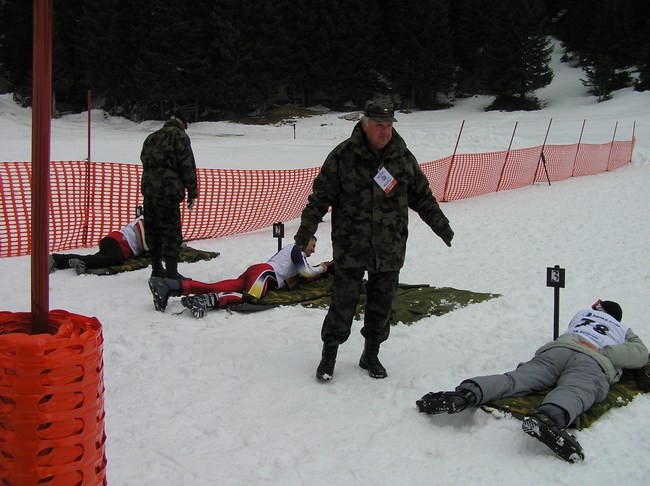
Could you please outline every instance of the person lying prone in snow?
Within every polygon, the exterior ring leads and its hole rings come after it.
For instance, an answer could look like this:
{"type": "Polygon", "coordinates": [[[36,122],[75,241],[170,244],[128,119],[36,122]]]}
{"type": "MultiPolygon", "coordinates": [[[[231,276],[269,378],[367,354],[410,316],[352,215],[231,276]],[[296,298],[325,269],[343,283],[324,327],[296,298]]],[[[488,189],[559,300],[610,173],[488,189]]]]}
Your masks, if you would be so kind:
{"type": "Polygon", "coordinates": [[[93,269],[121,265],[130,258],[141,256],[148,250],[145,239],[144,228],[144,217],[141,215],[120,229],[111,232],[100,240],[98,253],[88,255],[52,253],[49,258],[49,269],[50,273],[60,269],[73,268],[78,275],[85,274],[88,269],[93,269]]]}
{"type": "Polygon", "coordinates": [[[524,418],[522,426],[524,432],[545,444],[559,457],[571,463],[580,462],[585,458],[577,439],[564,430],[579,416],[593,405],[606,399],[611,384],[619,381],[623,368],[634,369],[642,368],[648,363],[648,349],[638,336],[628,327],[622,323],[622,309],[617,302],[597,300],[591,307],[580,311],[570,321],[567,331],[554,340],[540,347],[531,360],[520,364],[515,370],[502,374],[475,377],[462,381],[454,391],[430,392],[415,402],[420,411],[428,414],[457,413],[471,407],[477,407],[503,397],[525,395],[529,393],[550,389],[539,408],[524,418]]]}
{"type": "Polygon", "coordinates": [[[170,296],[183,296],[181,301],[183,306],[189,309],[195,318],[203,318],[208,309],[222,308],[245,301],[256,302],[266,294],[267,290],[291,288],[301,282],[313,281],[334,270],[334,261],[322,263],[316,266],[310,266],[307,259],[316,251],[316,237],[312,237],[304,249],[296,244],[288,244],[265,263],[260,263],[250,266],[237,278],[210,283],[206,283],[195,280],[181,280],[153,277],[149,280],[149,284],[155,309],[164,313],[170,296]]]}

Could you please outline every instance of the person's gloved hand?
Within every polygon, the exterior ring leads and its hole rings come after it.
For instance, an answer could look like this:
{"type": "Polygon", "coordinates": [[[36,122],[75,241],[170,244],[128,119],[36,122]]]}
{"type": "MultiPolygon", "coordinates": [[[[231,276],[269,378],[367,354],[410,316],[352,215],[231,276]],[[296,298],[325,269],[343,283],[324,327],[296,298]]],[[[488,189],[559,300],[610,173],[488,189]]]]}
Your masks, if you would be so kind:
{"type": "Polygon", "coordinates": [[[335,271],[335,263],[333,260],[328,262],[323,262],[323,266],[324,264],[326,268],[326,273],[329,275],[334,275],[335,271]]]}
{"type": "Polygon", "coordinates": [[[448,247],[451,247],[451,240],[452,242],[454,236],[454,232],[448,224],[437,232],[438,235],[448,247]]]}
{"type": "Polygon", "coordinates": [[[187,203],[187,209],[190,211],[192,211],[196,203],[196,198],[192,199],[189,199],[187,203]]]}

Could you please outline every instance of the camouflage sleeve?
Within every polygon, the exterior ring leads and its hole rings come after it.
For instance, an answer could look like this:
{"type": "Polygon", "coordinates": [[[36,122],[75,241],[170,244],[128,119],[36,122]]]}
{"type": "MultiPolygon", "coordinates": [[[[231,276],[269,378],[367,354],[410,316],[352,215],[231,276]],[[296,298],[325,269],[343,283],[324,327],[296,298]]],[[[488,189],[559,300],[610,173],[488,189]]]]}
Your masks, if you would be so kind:
{"type": "Polygon", "coordinates": [[[414,156],[408,151],[407,158],[413,166],[414,176],[412,186],[409,191],[409,207],[418,213],[421,219],[437,234],[441,231],[449,227],[449,221],[444,214],[431,190],[428,180],[422,171],[414,156]]]}
{"type": "Polygon", "coordinates": [[[304,239],[314,235],[323,217],[329,209],[333,201],[337,199],[337,195],[339,192],[339,183],[337,169],[338,164],[335,152],[331,152],[314,181],[311,194],[308,198],[308,202],[301,216],[301,224],[296,236],[297,238],[304,239]]]}
{"type": "Polygon", "coordinates": [[[176,147],[177,163],[177,170],[183,184],[187,191],[187,195],[188,199],[196,199],[198,196],[198,187],[195,161],[189,137],[183,132],[177,139],[176,147]]]}

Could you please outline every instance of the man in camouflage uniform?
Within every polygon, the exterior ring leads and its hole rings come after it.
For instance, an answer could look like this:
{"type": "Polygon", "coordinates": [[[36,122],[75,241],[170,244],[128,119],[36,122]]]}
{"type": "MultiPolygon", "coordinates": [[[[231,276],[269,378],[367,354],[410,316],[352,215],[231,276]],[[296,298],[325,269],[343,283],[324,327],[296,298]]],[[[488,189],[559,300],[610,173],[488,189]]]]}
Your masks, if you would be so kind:
{"type": "Polygon", "coordinates": [[[380,344],[388,338],[390,330],[389,319],[399,280],[399,272],[404,263],[408,230],[408,208],[413,209],[449,247],[454,233],[431,191],[428,181],[400,135],[393,129],[394,111],[392,103],[372,100],[366,104],[364,115],[354,128],[351,137],[340,144],[329,154],[313,184],[313,191],[301,216],[301,225],[295,237],[296,242],[300,245],[315,233],[318,225],[331,206],[332,210],[332,231],[333,255],[336,264],[331,305],[322,327],[321,336],[323,342],[322,357],[316,373],[318,381],[325,382],[332,379],[338,347],[348,339],[362,288],[363,276],[368,272],[366,288],[367,300],[361,332],[366,341],[359,365],[374,378],[383,378],[388,375],[378,358],[380,344]]]}
{"type": "Polygon", "coordinates": [[[180,211],[179,205],[184,200],[187,189],[188,209],[192,209],[198,196],[197,179],[195,161],[189,137],[186,133],[187,123],[183,115],[175,114],[159,130],[149,135],[144,142],[141,154],[143,169],[141,184],[141,192],[144,198],[145,229],[146,241],[152,256],[152,277],[185,278],[178,273],[178,261],[182,238],[180,211]],[[165,268],[161,265],[164,258],[165,268]]]}

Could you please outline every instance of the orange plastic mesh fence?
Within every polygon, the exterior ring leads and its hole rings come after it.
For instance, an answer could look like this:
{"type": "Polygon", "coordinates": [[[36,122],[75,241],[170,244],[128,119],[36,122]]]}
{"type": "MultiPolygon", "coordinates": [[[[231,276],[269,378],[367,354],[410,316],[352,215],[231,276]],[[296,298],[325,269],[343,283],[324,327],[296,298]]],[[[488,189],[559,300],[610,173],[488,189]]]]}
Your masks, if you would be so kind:
{"type": "Polygon", "coordinates": [[[103,362],[102,353],[103,343],[102,328],[98,320],[60,310],[54,310],[49,313],[50,333],[31,335],[31,313],[0,312],[0,477],[3,485],[44,484],[55,486],[86,485],[106,485],[106,460],[105,451],[103,362]]]}
{"type": "MultiPolygon", "coordinates": [[[[536,182],[557,181],[574,176],[588,175],[618,168],[630,162],[634,146],[634,140],[598,144],[548,145],[500,152],[460,154],[420,164],[437,199],[442,202],[472,197],[498,191],[519,188],[536,182]]],[[[182,209],[183,236],[186,241],[227,236],[255,230],[299,217],[310,193],[313,180],[320,168],[288,170],[246,170],[198,169],[199,201],[192,213],[182,209]]],[[[67,161],[51,163],[50,177],[51,187],[49,243],[50,251],[64,251],[72,248],[96,246],[101,237],[133,220],[135,207],[141,203],[140,188],[141,165],[119,163],[67,161]]],[[[0,257],[27,255],[30,251],[31,164],[27,162],[2,162],[0,166],[0,197],[3,201],[0,216],[0,257]]]]}

